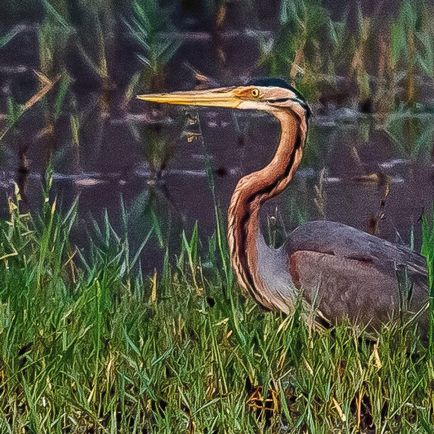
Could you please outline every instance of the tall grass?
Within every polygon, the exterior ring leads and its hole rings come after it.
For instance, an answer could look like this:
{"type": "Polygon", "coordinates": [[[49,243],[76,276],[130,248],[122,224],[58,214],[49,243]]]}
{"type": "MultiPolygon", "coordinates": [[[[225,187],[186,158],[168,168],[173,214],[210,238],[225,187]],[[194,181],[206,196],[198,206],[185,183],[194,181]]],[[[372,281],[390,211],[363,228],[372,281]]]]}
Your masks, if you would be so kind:
{"type": "MultiPolygon", "coordinates": [[[[366,111],[389,112],[403,104],[415,109],[425,86],[432,87],[434,76],[434,27],[433,23],[434,7],[429,0],[402,0],[396,13],[385,18],[380,6],[369,15],[360,8],[342,7],[341,17],[332,17],[323,0],[281,0],[279,6],[277,31],[271,38],[259,39],[260,56],[257,67],[263,73],[282,76],[295,83],[311,102],[327,99],[332,95],[337,99],[345,95],[347,104],[352,101],[366,111]]],[[[174,35],[177,9],[174,4],[160,0],[130,0],[122,3],[97,0],[87,1],[41,0],[45,17],[39,25],[39,49],[43,72],[50,77],[48,70],[68,60],[70,73],[78,82],[108,91],[117,87],[116,79],[124,81],[115,74],[117,49],[135,50],[144,67],[135,73],[132,67],[130,88],[157,89],[164,87],[166,67],[176,54],[181,44],[179,35],[174,35]],[[117,48],[117,39],[130,42],[117,48]]],[[[226,5],[220,0],[204,1],[201,11],[204,20],[213,15],[218,25],[209,32],[225,32],[226,5]]],[[[7,45],[20,31],[15,28],[4,35],[0,35],[0,48],[7,45]]],[[[255,1],[251,0],[240,8],[248,15],[255,15],[255,1]]],[[[17,6],[17,13],[23,9],[17,6]]]]}
{"type": "Polygon", "coordinates": [[[334,74],[333,54],[338,48],[343,38],[343,26],[339,23],[331,21],[329,12],[323,6],[321,0],[282,0],[279,15],[280,28],[272,44],[263,41],[261,46],[262,52],[261,64],[265,66],[271,75],[282,75],[295,82],[309,100],[316,100],[319,96],[318,82],[327,79],[334,74]],[[322,55],[327,51],[327,56],[322,55]]]}
{"type": "Polygon", "coordinates": [[[374,14],[368,15],[364,14],[360,5],[356,10],[354,24],[349,19],[349,9],[343,8],[342,17],[338,20],[332,19],[328,11],[321,0],[282,0],[280,11],[280,27],[272,43],[265,41],[261,44],[262,57],[261,62],[272,75],[282,75],[296,83],[312,101],[318,100],[323,96],[325,88],[335,87],[338,94],[347,92],[366,110],[377,110],[381,112],[389,112],[401,104],[413,108],[419,100],[421,88],[424,81],[432,84],[433,72],[434,29],[432,23],[434,11],[432,4],[424,0],[404,0],[399,3],[399,10],[396,16],[385,19],[379,7],[374,14]],[[338,84],[337,75],[342,77],[338,84]]]}
{"type": "Polygon", "coordinates": [[[142,0],[136,0],[132,1],[133,17],[129,20],[125,20],[126,25],[133,37],[141,48],[143,53],[138,55],[140,62],[144,65],[144,70],[138,73],[131,81],[134,86],[140,84],[141,88],[160,89],[164,86],[165,72],[165,68],[180,46],[180,42],[168,35],[164,38],[161,37],[160,32],[173,30],[170,20],[170,16],[172,12],[172,8],[162,7],[157,0],[144,1],[142,0]]]}
{"type": "MultiPolygon", "coordinates": [[[[77,222],[75,205],[67,213],[60,213],[58,202],[47,194],[40,217],[35,218],[20,211],[20,201],[9,200],[10,218],[0,223],[0,432],[6,432],[220,432],[355,432],[375,429],[379,432],[431,432],[433,412],[431,383],[434,379],[432,360],[411,333],[394,328],[386,329],[375,346],[362,340],[354,330],[342,327],[320,334],[308,329],[296,313],[289,317],[263,312],[255,305],[239,295],[228,265],[228,254],[220,212],[216,212],[217,232],[208,242],[204,253],[199,247],[198,228],[180,238],[181,250],[175,259],[167,252],[160,271],[147,278],[136,269],[140,256],[129,250],[127,236],[115,232],[107,217],[96,232],[97,236],[88,253],[83,253],[70,243],[69,236],[77,222]]],[[[146,250],[148,237],[137,251],[146,250]]]]}
{"type": "Polygon", "coordinates": [[[434,211],[431,216],[431,220],[425,216],[422,223],[422,253],[426,258],[429,277],[430,299],[429,345],[430,353],[433,358],[434,356],[434,220],[433,222],[434,215],[434,211]]]}

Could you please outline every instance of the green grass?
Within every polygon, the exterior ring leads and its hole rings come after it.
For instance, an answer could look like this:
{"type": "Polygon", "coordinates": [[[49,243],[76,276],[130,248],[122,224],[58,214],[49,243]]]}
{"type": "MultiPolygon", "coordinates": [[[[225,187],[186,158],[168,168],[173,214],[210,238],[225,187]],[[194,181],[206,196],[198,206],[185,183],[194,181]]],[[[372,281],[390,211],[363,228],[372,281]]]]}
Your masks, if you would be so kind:
{"type": "Polygon", "coordinates": [[[431,312],[429,327],[429,350],[432,357],[434,357],[434,223],[433,219],[434,217],[434,209],[431,215],[431,220],[425,216],[422,222],[422,245],[421,252],[426,257],[429,276],[430,300],[430,314],[431,312]]]}
{"type": "MultiPolygon", "coordinates": [[[[380,6],[367,15],[360,5],[356,8],[343,7],[340,15],[333,18],[324,0],[280,0],[279,5],[276,30],[272,37],[260,37],[258,45],[261,55],[251,73],[281,76],[295,83],[310,102],[341,100],[344,94],[348,103],[381,113],[389,113],[403,105],[408,108],[418,109],[421,93],[433,86],[434,72],[434,7],[429,0],[402,0],[398,2],[396,14],[385,17],[380,6]]],[[[49,76],[50,71],[65,74],[63,65],[66,53],[74,52],[85,73],[97,77],[105,90],[114,88],[116,77],[111,76],[117,38],[121,32],[127,32],[136,45],[137,57],[144,67],[131,77],[128,94],[152,90],[160,90],[165,87],[167,66],[172,62],[182,43],[172,32],[176,30],[173,17],[179,10],[163,0],[130,0],[122,2],[95,0],[87,1],[41,0],[44,18],[38,26],[38,47],[42,72],[49,76]]],[[[225,19],[228,5],[222,0],[206,0],[200,13],[203,19],[210,19],[219,31],[225,31],[225,19]]],[[[250,17],[248,26],[260,28],[262,19],[257,16],[258,2],[250,0],[241,5],[240,14],[250,17]]],[[[12,12],[17,18],[26,11],[19,2],[8,1],[3,10],[12,12]]],[[[17,35],[17,29],[0,36],[0,48],[7,46],[17,35]]],[[[75,72],[75,79],[80,79],[80,72],[75,72]]],[[[425,108],[429,108],[429,103],[424,100],[425,108]]]]}
{"type": "Polygon", "coordinates": [[[396,17],[391,16],[385,19],[382,9],[378,7],[370,16],[364,13],[360,5],[350,18],[350,8],[343,7],[341,16],[338,20],[332,19],[322,0],[282,0],[279,17],[280,25],[273,40],[264,40],[260,45],[262,55],[260,62],[269,74],[283,76],[294,82],[310,101],[317,101],[333,87],[338,92],[346,92],[358,103],[371,102],[374,110],[383,113],[391,112],[402,104],[414,108],[422,91],[421,82],[432,83],[433,73],[434,28],[432,18],[434,11],[432,4],[425,0],[404,0],[397,2],[398,12],[396,17]],[[341,76],[340,82],[337,81],[337,75],[341,76]]]}
{"type": "Polygon", "coordinates": [[[132,0],[133,17],[129,20],[125,20],[125,24],[127,28],[136,42],[146,54],[137,55],[144,69],[133,77],[130,86],[134,88],[157,90],[164,86],[166,67],[177,51],[181,44],[170,36],[161,37],[160,32],[173,30],[170,17],[173,12],[171,8],[163,7],[158,0],[132,0]]]}
{"type": "MultiPolygon", "coordinates": [[[[240,295],[229,267],[226,243],[219,211],[216,235],[209,239],[207,248],[200,246],[197,227],[190,236],[183,233],[181,253],[175,258],[167,254],[161,272],[146,277],[139,271],[138,256],[129,251],[127,237],[116,233],[107,218],[98,228],[90,254],[84,255],[68,242],[71,229],[77,224],[75,207],[62,215],[47,195],[40,218],[19,212],[19,202],[10,200],[10,220],[0,222],[0,433],[111,432],[209,432],[247,433],[264,432],[366,432],[367,425],[375,425],[377,432],[432,433],[434,368],[426,349],[421,348],[412,333],[395,328],[386,329],[376,345],[365,343],[354,330],[341,327],[332,332],[317,333],[306,328],[297,313],[290,317],[264,312],[240,295]]],[[[147,248],[146,237],[138,252],[147,248]]],[[[431,236],[425,224],[425,238],[431,236]]]]}

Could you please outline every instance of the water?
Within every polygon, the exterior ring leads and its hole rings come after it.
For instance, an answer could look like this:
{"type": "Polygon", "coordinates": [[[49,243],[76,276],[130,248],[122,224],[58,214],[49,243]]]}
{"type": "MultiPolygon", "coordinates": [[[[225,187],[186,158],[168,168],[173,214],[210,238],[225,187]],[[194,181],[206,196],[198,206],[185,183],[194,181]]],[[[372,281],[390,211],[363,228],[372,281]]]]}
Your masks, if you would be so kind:
{"type": "MultiPolygon", "coordinates": [[[[85,249],[94,235],[91,219],[101,222],[106,209],[115,229],[123,231],[122,202],[126,210],[128,231],[132,247],[138,246],[152,227],[159,227],[142,256],[146,271],[159,267],[167,244],[175,254],[179,244],[181,230],[189,231],[197,221],[203,240],[214,232],[214,196],[223,210],[227,209],[231,195],[240,177],[264,166],[271,159],[278,137],[277,123],[267,115],[226,110],[162,108],[124,97],[134,74],[143,67],[137,60],[137,48],[126,35],[111,35],[107,53],[113,87],[102,90],[71,50],[63,54],[69,75],[76,81],[69,87],[58,118],[54,119],[55,99],[52,94],[25,114],[5,137],[0,146],[0,217],[7,218],[7,198],[18,184],[23,199],[22,208],[36,212],[42,203],[42,175],[50,157],[54,168],[53,196],[57,194],[64,210],[78,199],[79,222],[74,229],[73,241],[85,249]]],[[[277,228],[280,239],[303,221],[324,218],[345,223],[363,230],[373,230],[377,216],[384,215],[378,226],[378,235],[392,241],[410,243],[414,233],[414,247],[420,247],[420,215],[432,209],[434,193],[433,143],[434,139],[434,117],[432,113],[407,114],[397,113],[385,117],[362,115],[350,107],[350,94],[341,108],[329,103],[324,107],[315,107],[303,163],[288,190],[263,208],[264,228],[277,228]],[[380,206],[388,186],[389,190],[383,210],[380,206]]],[[[241,30],[229,25],[218,34],[190,28],[171,35],[183,41],[181,46],[167,67],[164,85],[170,89],[192,89],[196,83],[192,67],[225,83],[243,83],[245,78],[260,74],[258,39],[272,37],[276,21],[276,11],[272,11],[270,19],[256,31],[249,30],[257,23],[248,21],[241,30]]],[[[20,26],[20,33],[0,53],[0,132],[6,123],[7,100],[10,96],[22,104],[36,92],[38,84],[32,69],[39,69],[37,26],[25,24],[20,26]]]]}
{"type": "MultiPolygon", "coordinates": [[[[90,219],[101,222],[106,209],[116,229],[123,230],[121,201],[126,208],[129,236],[133,247],[138,246],[153,225],[158,224],[161,233],[153,238],[143,253],[143,265],[148,270],[159,267],[167,244],[176,252],[183,228],[188,232],[197,221],[203,240],[215,230],[213,184],[216,198],[222,209],[226,210],[239,177],[264,166],[271,159],[278,137],[278,125],[271,117],[257,113],[202,109],[198,111],[172,108],[162,111],[155,111],[148,116],[128,116],[118,119],[109,118],[95,108],[83,122],[78,145],[71,144],[65,119],[55,136],[53,195],[58,196],[64,210],[78,197],[79,222],[74,229],[74,242],[86,248],[89,236],[95,235],[90,219]]],[[[404,152],[405,146],[395,143],[375,117],[357,116],[349,110],[313,117],[303,163],[287,192],[265,205],[263,214],[264,228],[277,227],[281,236],[305,220],[324,218],[345,223],[363,230],[369,230],[375,217],[381,212],[380,206],[388,184],[391,190],[385,201],[384,216],[379,224],[378,235],[388,240],[409,243],[414,232],[415,249],[420,246],[420,215],[433,207],[434,187],[432,156],[432,136],[428,138],[417,154],[412,153],[413,145],[408,143],[408,152],[404,152]]],[[[0,212],[4,218],[7,214],[6,196],[13,194],[14,184],[19,183],[25,206],[34,211],[40,207],[42,199],[42,174],[46,160],[46,149],[52,139],[41,137],[35,140],[38,121],[30,119],[16,133],[8,136],[2,156],[0,186],[1,191],[0,212]],[[18,153],[20,146],[25,148],[30,170],[26,173],[16,173],[19,165],[18,153]]],[[[422,135],[434,121],[432,115],[400,119],[407,129],[418,123],[422,135]]]]}

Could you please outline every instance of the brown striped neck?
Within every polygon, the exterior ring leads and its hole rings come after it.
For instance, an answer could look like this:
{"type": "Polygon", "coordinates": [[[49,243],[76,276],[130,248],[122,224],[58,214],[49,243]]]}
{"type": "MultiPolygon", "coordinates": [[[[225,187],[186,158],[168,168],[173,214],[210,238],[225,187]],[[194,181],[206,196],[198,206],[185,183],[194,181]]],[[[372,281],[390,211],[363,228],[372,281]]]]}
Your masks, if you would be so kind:
{"type": "Polygon", "coordinates": [[[274,197],[283,191],[292,179],[301,161],[303,149],[307,133],[307,120],[288,110],[280,110],[271,113],[279,120],[281,129],[279,144],[273,158],[267,166],[242,178],[238,183],[232,197],[228,212],[228,238],[232,263],[240,285],[260,304],[268,309],[279,309],[287,313],[288,309],[283,298],[277,296],[262,281],[259,271],[259,254],[258,250],[261,246],[266,249],[260,227],[260,208],[264,202],[274,197]]]}

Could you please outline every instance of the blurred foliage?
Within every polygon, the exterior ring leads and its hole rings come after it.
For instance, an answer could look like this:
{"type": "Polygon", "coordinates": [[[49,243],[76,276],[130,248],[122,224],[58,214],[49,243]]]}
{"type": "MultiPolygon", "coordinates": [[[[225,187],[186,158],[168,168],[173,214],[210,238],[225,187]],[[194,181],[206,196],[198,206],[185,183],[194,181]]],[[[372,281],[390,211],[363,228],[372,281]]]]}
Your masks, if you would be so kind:
{"type": "MultiPolygon", "coordinates": [[[[292,315],[286,316],[258,309],[251,300],[241,296],[229,267],[229,253],[218,210],[215,234],[202,247],[197,227],[181,236],[181,250],[173,265],[165,258],[161,271],[145,277],[140,271],[141,252],[149,250],[154,238],[160,236],[152,226],[135,249],[129,243],[130,218],[151,218],[123,208],[123,230],[116,230],[106,213],[101,224],[90,222],[91,248],[87,255],[70,242],[71,232],[83,222],[78,217],[76,203],[65,213],[58,212],[59,204],[48,195],[52,180],[47,176],[42,211],[35,217],[22,211],[19,198],[9,200],[9,219],[0,223],[0,403],[0,433],[117,432],[123,433],[154,432],[215,432],[240,433],[311,432],[366,432],[431,432],[433,405],[432,401],[433,361],[428,349],[419,344],[415,331],[408,325],[386,325],[375,343],[368,341],[360,330],[343,325],[319,332],[305,324],[301,307],[298,302],[292,315]]],[[[153,199],[143,196],[138,207],[141,211],[153,199]]]]}
{"type": "MultiPolygon", "coordinates": [[[[261,71],[273,76],[281,76],[295,83],[310,101],[327,101],[342,94],[347,95],[364,111],[390,112],[401,102],[413,108],[425,86],[433,87],[434,71],[434,4],[428,0],[399,0],[397,12],[385,17],[379,4],[368,15],[359,3],[354,7],[347,5],[342,8],[341,16],[332,17],[323,0],[280,0],[277,17],[278,27],[273,34],[259,32],[257,36],[261,54],[257,65],[250,71],[261,71]]],[[[137,89],[155,89],[164,87],[166,70],[182,43],[184,35],[176,32],[175,22],[180,23],[178,16],[182,6],[160,0],[131,0],[120,3],[110,0],[41,0],[42,16],[38,25],[41,71],[48,76],[63,70],[66,57],[70,59],[67,69],[73,79],[80,80],[83,73],[87,78],[86,85],[93,80],[100,88],[111,89],[117,86],[112,63],[116,58],[116,43],[119,38],[130,41],[129,49],[136,57],[138,67],[132,69],[128,97],[137,89]]],[[[188,5],[190,11],[194,6],[209,26],[208,31],[213,35],[224,30],[230,3],[222,0],[208,0],[188,5]]],[[[250,0],[238,8],[238,13],[248,16],[260,27],[262,22],[256,10],[259,6],[258,1],[250,0]]],[[[10,0],[3,9],[16,11],[8,15],[16,17],[24,14],[22,5],[10,0]]],[[[0,49],[16,37],[18,29],[14,28],[0,37],[0,49]]]]}
{"type": "Polygon", "coordinates": [[[165,67],[175,54],[180,45],[180,41],[176,40],[168,34],[163,38],[160,33],[163,31],[167,32],[173,29],[170,24],[170,16],[172,12],[170,8],[162,8],[159,4],[158,0],[134,0],[132,4],[133,16],[130,21],[126,20],[126,25],[129,30],[140,47],[143,54],[138,55],[140,61],[145,68],[134,77],[131,81],[139,83],[141,88],[159,89],[164,83],[164,75],[165,67]]]}
{"type": "Polygon", "coordinates": [[[263,38],[260,45],[262,54],[261,63],[271,75],[278,75],[288,78],[298,86],[311,101],[319,100],[325,85],[329,87],[335,85],[339,75],[343,80],[340,85],[346,86],[359,104],[367,110],[389,111],[394,109],[397,101],[403,101],[409,106],[414,106],[417,100],[420,83],[429,78],[431,86],[434,72],[434,4],[425,0],[402,0],[396,18],[390,17],[384,18],[380,8],[372,15],[364,15],[359,2],[355,15],[355,24],[350,24],[349,10],[344,8],[341,20],[337,21],[333,20],[321,0],[282,0],[280,11],[280,28],[274,38],[263,38]]]}
{"type": "Polygon", "coordinates": [[[417,97],[416,73],[421,72],[430,78],[434,78],[434,32],[433,15],[434,7],[431,3],[424,0],[413,1],[409,0],[404,0],[401,7],[398,18],[392,25],[390,38],[391,46],[391,66],[393,70],[400,67],[405,71],[405,102],[411,105],[415,104],[417,97]]]}
{"type": "Polygon", "coordinates": [[[434,127],[433,120],[431,115],[426,115],[412,116],[408,110],[400,110],[388,116],[383,128],[398,151],[399,155],[412,160],[429,161],[431,155],[433,151],[434,137],[434,127]]]}
{"type": "Polygon", "coordinates": [[[280,75],[288,77],[298,85],[308,99],[317,99],[319,95],[315,83],[320,76],[333,76],[335,71],[330,50],[338,50],[343,27],[341,23],[332,22],[329,12],[323,7],[320,0],[282,0],[279,18],[280,26],[280,31],[274,40],[261,40],[262,57],[261,62],[269,71],[270,75],[280,75]],[[328,55],[324,56],[325,51],[328,55]]]}

